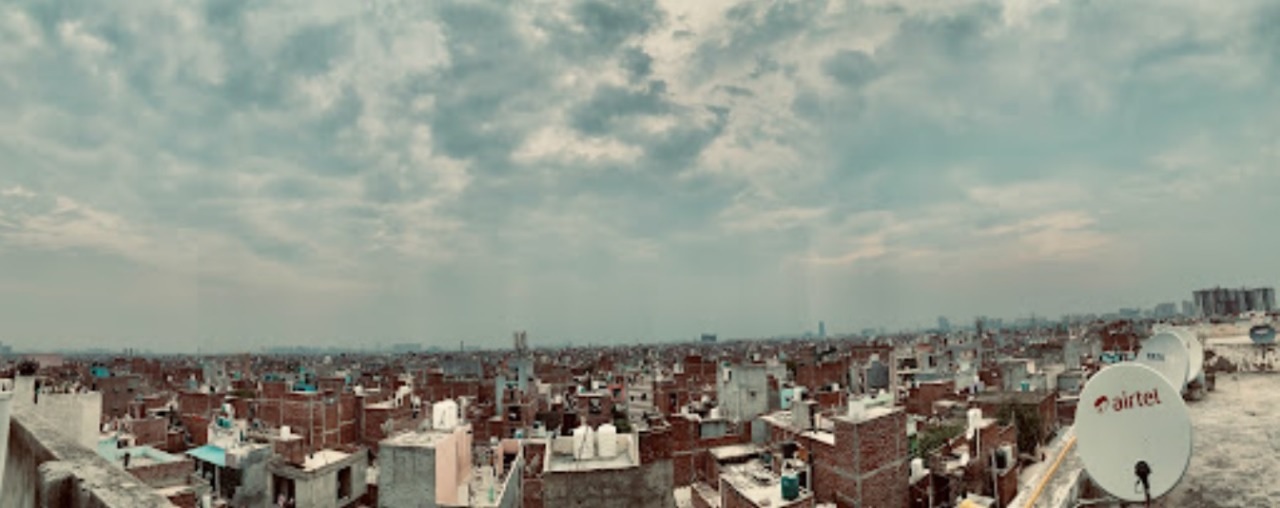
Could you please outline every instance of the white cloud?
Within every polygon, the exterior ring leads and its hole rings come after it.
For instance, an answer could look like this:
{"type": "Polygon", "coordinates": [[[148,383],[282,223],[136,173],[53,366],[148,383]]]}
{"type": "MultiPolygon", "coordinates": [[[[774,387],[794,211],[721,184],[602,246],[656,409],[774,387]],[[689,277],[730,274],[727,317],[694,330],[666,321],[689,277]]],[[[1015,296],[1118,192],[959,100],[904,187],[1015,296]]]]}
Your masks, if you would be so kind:
{"type": "MultiPolygon", "coordinates": [[[[699,318],[687,300],[623,295],[615,303],[583,294],[662,280],[672,294],[687,293],[694,268],[721,272],[693,277],[709,291],[749,292],[750,284],[779,285],[755,304],[752,322],[781,327],[814,309],[851,307],[872,277],[879,288],[965,287],[965,281],[1026,277],[1026,285],[1072,284],[1078,296],[1102,285],[1165,279],[1175,266],[1157,258],[1139,271],[1127,271],[1143,253],[1165,252],[1182,224],[1224,216],[1215,238],[1249,237],[1279,211],[1264,198],[1276,192],[1280,108],[1269,85],[1280,66],[1266,34],[1257,34],[1258,2],[1168,2],[1150,6],[1022,0],[933,0],[757,4],[749,21],[727,15],[739,1],[660,1],[666,23],[610,49],[569,36],[591,34],[563,0],[506,9],[474,2],[319,2],[303,10],[268,3],[219,14],[201,4],[142,4],[60,13],[48,35],[20,6],[0,13],[0,114],[0,239],[6,252],[77,252],[157,268],[173,278],[264,289],[305,308],[320,291],[355,309],[347,322],[390,333],[385,300],[464,318],[408,330],[462,336],[484,327],[478,309],[506,297],[511,315],[534,313],[513,294],[580,306],[550,313],[610,316],[609,305],[690,313],[681,317],[649,316],[681,334],[699,318]],[[606,85],[636,92],[651,80],[664,83],[661,97],[611,97],[590,129],[575,115],[606,85]],[[621,51],[636,49],[653,58],[643,85],[627,72],[621,51]],[[737,276],[777,272],[780,266],[821,272],[801,281],[737,276]],[[1072,266],[1093,275],[1062,280],[1038,269],[1072,266]],[[832,57],[854,49],[868,55],[842,69],[832,57]]],[[[926,315],[1005,301],[961,294],[918,306],[926,315]]],[[[548,332],[587,335],[617,330],[602,317],[548,332]]],[[[719,323],[747,322],[727,313],[719,323]]]]}

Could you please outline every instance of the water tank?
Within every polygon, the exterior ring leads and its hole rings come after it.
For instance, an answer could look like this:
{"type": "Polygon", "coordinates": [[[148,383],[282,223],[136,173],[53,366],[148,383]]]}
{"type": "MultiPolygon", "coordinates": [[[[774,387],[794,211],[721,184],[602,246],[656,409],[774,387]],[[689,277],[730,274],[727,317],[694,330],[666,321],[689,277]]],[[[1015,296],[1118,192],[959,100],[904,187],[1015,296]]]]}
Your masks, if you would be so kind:
{"type": "Polygon", "coordinates": [[[452,430],[458,423],[458,404],[451,399],[447,399],[433,406],[433,418],[434,428],[441,430],[452,430]]]}
{"type": "Polygon", "coordinates": [[[865,401],[862,399],[851,399],[849,402],[848,413],[848,417],[856,420],[862,418],[865,414],[865,401]]]}
{"type": "Polygon", "coordinates": [[[590,459],[594,457],[594,443],[590,440],[592,432],[588,426],[584,425],[574,429],[572,435],[573,455],[575,459],[580,460],[590,459]]]}
{"type": "Polygon", "coordinates": [[[911,474],[912,478],[922,476],[925,474],[924,460],[921,458],[916,458],[911,461],[910,469],[911,467],[911,474]]]}
{"type": "Polygon", "coordinates": [[[781,493],[784,501],[794,501],[799,497],[800,491],[800,483],[797,474],[793,471],[787,471],[782,474],[781,479],[781,493]]]}
{"type": "Polygon", "coordinates": [[[879,389],[884,389],[889,387],[889,368],[883,363],[876,360],[872,360],[866,369],[866,378],[867,388],[872,390],[879,389]]]}
{"type": "Polygon", "coordinates": [[[967,411],[967,424],[966,435],[972,439],[974,432],[976,432],[983,418],[983,414],[981,408],[972,408],[967,411]]]}
{"type": "Polygon", "coordinates": [[[280,427],[280,434],[282,438],[287,438],[290,436],[290,432],[291,430],[290,426],[285,425],[280,427]]]}
{"type": "Polygon", "coordinates": [[[709,415],[709,419],[719,419],[721,416],[721,409],[718,407],[714,407],[710,409],[709,415]]]}
{"type": "Polygon", "coordinates": [[[999,471],[1007,470],[1010,466],[1013,452],[1012,447],[1008,445],[1004,445],[997,449],[995,455],[995,468],[999,471]]]}
{"type": "Polygon", "coordinates": [[[597,444],[597,452],[600,457],[606,459],[616,457],[618,450],[618,438],[617,429],[613,424],[606,424],[600,426],[596,432],[597,444]]]}

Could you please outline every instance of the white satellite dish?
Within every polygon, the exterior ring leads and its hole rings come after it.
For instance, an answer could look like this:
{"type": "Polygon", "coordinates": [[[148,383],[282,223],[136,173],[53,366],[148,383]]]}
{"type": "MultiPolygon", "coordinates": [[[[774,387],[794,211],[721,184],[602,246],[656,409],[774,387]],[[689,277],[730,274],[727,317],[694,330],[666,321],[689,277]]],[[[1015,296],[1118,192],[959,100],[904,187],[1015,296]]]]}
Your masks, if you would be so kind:
{"type": "Polygon", "coordinates": [[[1135,361],[1152,368],[1164,376],[1167,381],[1176,388],[1180,395],[1187,383],[1189,370],[1189,355],[1183,339],[1171,332],[1161,332],[1144,341],[1135,361]]]}
{"type": "Polygon", "coordinates": [[[1190,330],[1183,328],[1177,328],[1172,330],[1183,342],[1188,354],[1188,368],[1187,383],[1197,379],[1202,372],[1205,358],[1203,346],[1200,342],[1195,333],[1190,330]]]}
{"type": "Polygon", "coordinates": [[[1096,484],[1112,495],[1124,501],[1139,502],[1160,497],[1175,487],[1181,480],[1189,464],[1192,448],[1192,429],[1189,414],[1180,392],[1159,372],[1142,364],[1126,363],[1105,368],[1089,380],[1081,393],[1076,413],[1077,452],[1090,476],[1096,484]]]}

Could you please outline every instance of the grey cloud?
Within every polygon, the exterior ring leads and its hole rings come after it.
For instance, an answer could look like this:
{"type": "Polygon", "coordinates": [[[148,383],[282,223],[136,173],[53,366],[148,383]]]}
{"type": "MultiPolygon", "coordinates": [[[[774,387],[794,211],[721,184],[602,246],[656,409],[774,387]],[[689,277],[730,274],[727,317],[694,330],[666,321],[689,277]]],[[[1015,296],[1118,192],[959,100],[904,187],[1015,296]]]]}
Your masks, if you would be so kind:
{"type": "Polygon", "coordinates": [[[663,15],[654,0],[643,0],[615,3],[598,0],[580,0],[573,9],[575,19],[586,28],[587,40],[591,45],[608,49],[616,48],[631,38],[648,33],[663,22],[663,15]]]}
{"type": "Polygon", "coordinates": [[[841,50],[823,61],[823,70],[828,76],[844,85],[851,87],[858,87],[873,79],[877,74],[877,66],[871,57],[864,52],[853,50],[841,50]]]}
{"type": "Polygon", "coordinates": [[[743,87],[731,85],[722,85],[716,88],[732,96],[746,98],[755,97],[755,93],[748,89],[743,87]]]}
{"type": "Polygon", "coordinates": [[[653,58],[642,49],[633,47],[623,51],[622,58],[622,66],[628,73],[631,80],[635,82],[648,78],[652,73],[652,68],[653,58]]]}
{"type": "Polygon", "coordinates": [[[351,24],[345,21],[319,26],[308,26],[291,35],[274,60],[291,70],[306,75],[320,74],[329,70],[336,59],[340,59],[352,51],[354,44],[351,24]]]}
{"type": "Polygon", "coordinates": [[[571,116],[571,125],[582,133],[600,135],[609,131],[615,119],[636,115],[656,115],[670,111],[673,106],[667,101],[665,84],[661,81],[651,81],[645,89],[636,90],[609,85],[602,85],[597,88],[590,99],[576,107],[571,116]]]}
{"type": "Polygon", "coordinates": [[[724,41],[706,41],[699,45],[695,57],[702,75],[710,75],[725,62],[733,63],[770,54],[772,45],[794,38],[813,28],[827,6],[827,0],[773,2],[763,7],[759,3],[748,1],[742,2],[727,11],[725,17],[730,24],[727,37],[724,41]]]}
{"type": "Polygon", "coordinates": [[[706,126],[690,125],[681,125],[662,134],[646,146],[646,154],[651,162],[653,171],[678,173],[689,167],[710,143],[723,133],[729,118],[730,111],[724,107],[708,106],[707,110],[714,114],[714,119],[706,126]]]}
{"type": "Polygon", "coordinates": [[[445,5],[440,12],[453,65],[441,75],[435,87],[436,108],[430,122],[438,150],[450,156],[479,161],[481,170],[502,173],[509,165],[508,157],[525,137],[531,128],[503,124],[494,121],[503,118],[505,108],[520,97],[547,90],[549,78],[556,69],[554,63],[529,55],[524,41],[518,36],[508,13],[498,8],[462,3],[445,5]],[[498,124],[485,130],[483,125],[492,121],[498,124]]]}

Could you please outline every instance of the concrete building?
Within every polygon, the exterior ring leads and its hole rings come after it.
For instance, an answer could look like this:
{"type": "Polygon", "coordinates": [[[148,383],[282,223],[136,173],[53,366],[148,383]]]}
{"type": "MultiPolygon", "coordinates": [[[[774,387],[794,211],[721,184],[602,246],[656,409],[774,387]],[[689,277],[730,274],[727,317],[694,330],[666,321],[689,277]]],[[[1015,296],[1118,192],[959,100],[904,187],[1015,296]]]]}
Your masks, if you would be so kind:
{"type": "MultiPolygon", "coordinates": [[[[32,508],[50,506],[74,508],[167,508],[175,506],[167,498],[97,453],[96,444],[85,446],[80,442],[76,425],[66,426],[64,422],[77,420],[48,420],[51,416],[57,419],[59,411],[47,411],[37,408],[41,402],[34,399],[34,378],[19,376],[8,405],[9,413],[0,426],[0,431],[8,430],[8,438],[4,445],[4,463],[0,470],[4,474],[0,479],[0,508],[32,508]]],[[[95,400],[82,405],[96,414],[100,409],[100,402],[95,400]]],[[[0,416],[4,416],[4,398],[0,395],[0,416]]]]}
{"type": "Polygon", "coordinates": [[[503,440],[488,452],[489,458],[472,467],[470,428],[462,427],[447,431],[431,430],[405,433],[383,440],[377,468],[378,507],[432,508],[442,506],[460,507],[515,508],[520,506],[523,463],[522,448],[517,440],[503,440]]]}
{"type": "Polygon", "coordinates": [[[795,414],[796,406],[792,412],[772,413],[761,418],[769,425],[772,443],[793,442],[803,448],[811,459],[812,475],[809,486],[817,503],[832,503],[840,507],[889,507],[904,506],[907,502],[910,476],[907,413],[901,409],[880,405],[868,406],[866,400],[858,399],[851,402],[846,414],[823,418],[795,414]]]}
{"type": "Polygon", "coordinates": [[[1274,288],[1242,288],[1238,289],[1217,287],[1217,288],[1200,290],[1193,292],[1193,297],[1203,316],[1207,317],[1222,316],[1233,316],[1251,311],[1270,312],[1276,309],[1274,288]]]}
{"type": "Polygon", "coordinates": [[[593,443],[588,433],[574,429],[577,436],[556,435],[545,439],[532,439],[524,442],[526,462],[522,508],[675,508],[673,470],[668,439],[640,434],[612,434],[605,432],[595,434],[593,443]],[[600,442],[612,442],[612,446],[600,446],[600,442]]]}
{"type": "Polygon", "coordinates": [[[760,415],[767,413],[770,409],[769,398],[768,367],[763,364],[748,363],[739,365],[725,364],[720,365],[716,381],[718,406],[722,417],[732,421],[749,421],[760,415]]]}
{"type": "Polygon", "coordinates": [[[367,492],[367,476],[368,454],[366,449],[361,448],[350,453],[337,450],[327,449],[308,454],[303,464],[299,466],[277,458],[270,462],[267,469],[270,475],[269,499],[275,500],[282,497],[295,500],[297,506],[321,508],[343,508],[357,505],[367,492]]]}
{"type": "Polygon", "coordinates": [[[472,467],[472,435],[469,425],[453,428],[403,433],[381,441],[379,448],[377,482],[379,507],[412,507],[467,506],[470,498],[468,488],[472,467]]]}

